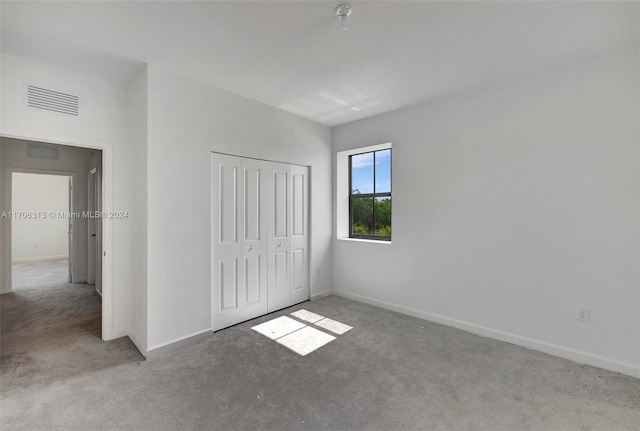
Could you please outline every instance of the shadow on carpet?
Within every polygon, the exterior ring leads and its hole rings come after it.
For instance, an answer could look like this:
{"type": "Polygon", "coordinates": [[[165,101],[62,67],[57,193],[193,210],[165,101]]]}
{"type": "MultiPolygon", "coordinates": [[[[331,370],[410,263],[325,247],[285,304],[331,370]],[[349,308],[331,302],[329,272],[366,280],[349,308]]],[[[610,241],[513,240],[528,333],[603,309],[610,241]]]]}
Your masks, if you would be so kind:
{"type": "Polygon", "coordinates": [[[82,374],[133,362],[144,360],[131,341],[126,337],[107,342],[101,341],[101,299],[92,286],[85,284],[71,284],[67,282],[68,267],[66,261],[52,264],[20,264],[13,267],[14,291],[0,296],[0,391],[4,392],[15,388],[64,380],[82,374]]]}

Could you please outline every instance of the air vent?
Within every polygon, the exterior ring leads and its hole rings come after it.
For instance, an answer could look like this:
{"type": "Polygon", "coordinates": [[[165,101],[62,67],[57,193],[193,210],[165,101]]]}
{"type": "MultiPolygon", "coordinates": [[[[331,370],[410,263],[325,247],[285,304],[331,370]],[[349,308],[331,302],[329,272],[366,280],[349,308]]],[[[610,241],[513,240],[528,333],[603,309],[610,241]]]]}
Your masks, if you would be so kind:
{"type": "Polygon", "coordinates": [[[59,159],[59,148],[54,146],[45,145],[39,144],[29,144],[27,153],[28,157],[50,159],[59,159]]]}
{"type": "Polygon", "coordinates": [[[79,100],[78,96],[68,94],[31,85],[27,85],[27,106],[75,116],[78,116],[79,108],[79,100]]]}

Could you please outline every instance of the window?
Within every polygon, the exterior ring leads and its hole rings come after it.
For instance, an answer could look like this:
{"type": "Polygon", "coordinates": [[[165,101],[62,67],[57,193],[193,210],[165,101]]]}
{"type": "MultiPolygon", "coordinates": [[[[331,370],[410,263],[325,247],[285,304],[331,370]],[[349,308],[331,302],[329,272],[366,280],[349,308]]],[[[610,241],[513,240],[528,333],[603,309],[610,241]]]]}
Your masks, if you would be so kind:
{"type": "Polygon", "coordinates": [[[391,148],[349,155],[349,230],[351,238],[360,238],[391,241],[391,148]]]}

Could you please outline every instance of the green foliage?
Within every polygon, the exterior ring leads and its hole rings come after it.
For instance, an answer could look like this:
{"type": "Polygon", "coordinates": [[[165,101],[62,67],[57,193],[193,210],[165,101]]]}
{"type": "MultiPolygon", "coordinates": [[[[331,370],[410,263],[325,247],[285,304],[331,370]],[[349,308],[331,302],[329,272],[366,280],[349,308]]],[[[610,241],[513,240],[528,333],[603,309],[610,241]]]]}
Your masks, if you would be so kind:
{"type": "Polygon", "coordinates": [[[353,218],[352,233],[355,235],[391,237],[391,198],[354,197],[352,200],[352,210],[353,218]],[[374,224],[374,212],[375,214],[375,227],[374,224]]]}

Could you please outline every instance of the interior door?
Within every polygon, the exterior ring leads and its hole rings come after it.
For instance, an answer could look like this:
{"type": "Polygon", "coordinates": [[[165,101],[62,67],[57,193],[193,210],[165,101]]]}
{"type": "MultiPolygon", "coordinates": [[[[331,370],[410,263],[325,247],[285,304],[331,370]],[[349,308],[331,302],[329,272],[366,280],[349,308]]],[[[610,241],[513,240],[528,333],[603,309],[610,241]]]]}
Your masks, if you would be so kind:
{"type": "Polygon", "coordinates": [[[270,206],[268,230],[268,264],[269,272],[268,295],[268,311],[270,312],[291,306],[290,259],[290,220],[291,216],[290,193],[291,186],[290,181],[290,165],[272,162],[268,162],[268,166],[271,180],[270,206]]]}
{"type": "Polygon", "coordinates": [[[309,273],[308,240],[308,177],[309,167],[290,165],[291,197],[290,247],[291,251],[291,305],[310,299],[309,273]]]}
{"type": "Polygon", "coordinates": [[[96,198],[95,194],[96,186],[96,170],[94,169],[88,174],[87,197],[87,209],[91,215],[87,220],[87,284],[94,285],[96,278],[96,220],[93,216],[96,210],[96,198]]]}
{"type": "MultiPolygon", "coordinates": [[[[95,287],[98,293],[102,296],[102,260],[103,256],[102,241],[102,235],[103,217],[96,219],[95,226],[96,239],[95,244],[95,287]]],[[[99,152],[99,159],[95,175],[95,206],[97,214],[102,212],[102,173],[101,162],[102,164],[101,152],[99,152]]]]}
{"type": "Polygon", "coordinates": [[[237,157],[212,153],[212,326],[215,331],[267,313],[267,243],[266,239],[268,204],[266,197],[269,190],[265,167],[261,162],[237,157]]]}
{"type": "MultiPolygon", "coordinates": [[[[73,264],[75,256],[73,246],[73,218],[69,216],[68,225],[68,282],[71,283],[73,282],[72,276],[73,270],[73,264]]],[[[73,214],[73,177],[69,177],[69,183],[68,208],[69,214],[73,214]]]]}

